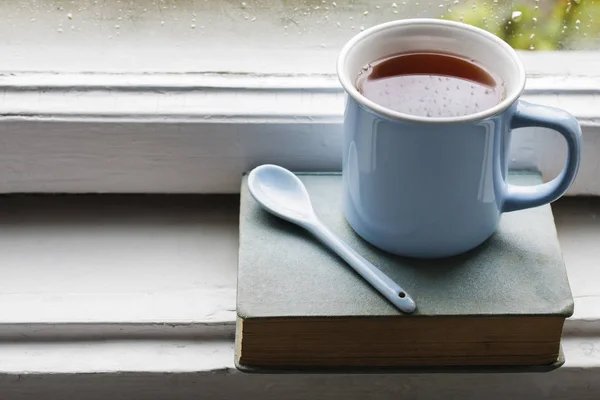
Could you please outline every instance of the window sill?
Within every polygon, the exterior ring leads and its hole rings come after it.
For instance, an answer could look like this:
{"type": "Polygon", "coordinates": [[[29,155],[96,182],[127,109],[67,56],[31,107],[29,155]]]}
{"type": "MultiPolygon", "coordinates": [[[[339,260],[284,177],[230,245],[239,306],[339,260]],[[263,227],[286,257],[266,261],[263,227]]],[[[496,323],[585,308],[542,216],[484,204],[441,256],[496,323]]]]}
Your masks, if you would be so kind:
{"type": "Polygon", "coordinates": [[[82,196],[70,197],[8,196],[0,199],[3,225],[0,235],[0,252],[3,256],[0,304],[11,305],[0,308],[0,382],[4,399],[55,393],[57,398],[76,391],[79,398],[98,398],[118,393],[139,398],[158,398],[176,393],[179,398],[197,398],[198,393],[233,398],[249,391],[265,398],[280,398],[299,392],[309,397],[354,398],[397,397],[398,392],[434,399],[447,392],[502,398],[513,393],[520,398],[559,397],[567,391],[572,398],[597,397],[600,389],[600,270],[596,265],[600,250],[597,245],[600,235],[600,200],[593,198],[567,198],[553,206],[575,302],[576,313],[566,324],[563,345],[567,360],[566,365],[551,374],[419,375],[245,375],[233,368],[238,205],[236,196],[82,196]]]}
{"type": "MultiPolygon", "coordinates": [[[[333,73],[335,57],[332,62],[311,71],[297,70],[293,73],[270,70],[248,71],[158,73],[140,73],[16,72],[0,75],[0,193],[38,192],[93,193],[235,193],[239,191],[239,180],[242,173],[261,163],[277,163],[294,170],[339,171],[341,164],[341,129],[344,95],[333,73]]],[[[524,98],[533,102],[564,108],[578,118],[584,129],[584,154],[578,179],[570,190],[571,195],[600,195],[599,165],[600,141],[600,74],[591,67],[600,64],[600,52],[552,52],[548,53],[522,53],[529,75],[524,98]]],[[[512,167],[539,168],[547,179],[555,176],[562,166],[565,152],[561,136],[539,129],[529,129],[513,134],[512,167]]],[[[271,51],[261,62],[275,66],[282,60],[296,60],[271,51]]]]}

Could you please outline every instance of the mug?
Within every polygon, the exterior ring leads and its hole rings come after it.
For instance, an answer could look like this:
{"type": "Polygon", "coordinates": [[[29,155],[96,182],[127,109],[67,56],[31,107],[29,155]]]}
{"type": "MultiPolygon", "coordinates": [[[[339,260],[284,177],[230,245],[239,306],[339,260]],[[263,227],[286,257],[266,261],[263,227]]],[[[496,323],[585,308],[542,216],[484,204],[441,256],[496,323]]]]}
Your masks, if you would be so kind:
{"type": "Polygon", "coordinates": [[[526,209],[550,203],[564,194],[575,179],[579,167],[581,151],[581,129],[575,118],[563,110],[529,103],[518,99],[525,87],[526,75],[524,67],[516,52],[505,42],[487,31],[462,23],[431,19],[408,19],[382,24],[363,31],[348,42],[342,49],[337,66],[338,77],[347,95],[343,127],[343,205],[345,218],[358,235],[378,248],[400,255],[419,258],[436,258],[456,255],[477,247],[493,234],[497,227],[502,213],[526,209]],[[503,80],[505,91],[503,101],[491,108],[466,116],[443,118],[432,118],[409,115],[387,109],[364,97],[356,88],[356,80],[362,67],[376,60],[396,54],[424,51],[450,53],[477,62],[503,80]],[[559,132],[566,140],[568,151],[567,163],[559,176],[549,182],[534,186],[517,186],[506,183],[511,130],[522,127],[545,127],[559,132]]]}

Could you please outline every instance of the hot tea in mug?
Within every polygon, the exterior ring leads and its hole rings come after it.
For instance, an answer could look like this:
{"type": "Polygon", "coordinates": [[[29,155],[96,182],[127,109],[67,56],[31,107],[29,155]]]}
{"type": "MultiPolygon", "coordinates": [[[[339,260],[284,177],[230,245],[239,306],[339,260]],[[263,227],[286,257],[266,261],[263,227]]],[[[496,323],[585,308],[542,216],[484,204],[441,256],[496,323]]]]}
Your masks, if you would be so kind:
{"type": "Polygon", "coordinates": [[[342,171],[344,215],[352,228],[363,238],[377,247],[400,255],[423,258],[452,256],[473,249],[494,234],[503,213],[547,204],[562,196],[571,185],[578,171],[581,149],[581,130],[575,118],[563,110],[528,103],[519,99],[525,87],[526,73],[519,56],[508,44],[489,32],[463,23],[431,19],[410,19],[395,21],[372,27],[356,35],[342,49],[337,66],[338,77],[347,95],[343,129],[343,158],[342,171]],[[534,126],[554,129],[566,139],[568,151],[565,167],[558,177],[541,185],[527,187],[512,185],[507,180],[512,129],[534,126]]]}
{"type": "Polygon", "coordinates": [[[504,96],[504,85],[499,77],[495,77],[482,66],[471,60],[453,54],[425,52],[417,52],[394,55],[367,64],[361,71],[357,80],[357,89],[365,97],[386,108],[406,114],[427,117],[448,117],[469,115],[492,107],[500,103],[504,96]]]}

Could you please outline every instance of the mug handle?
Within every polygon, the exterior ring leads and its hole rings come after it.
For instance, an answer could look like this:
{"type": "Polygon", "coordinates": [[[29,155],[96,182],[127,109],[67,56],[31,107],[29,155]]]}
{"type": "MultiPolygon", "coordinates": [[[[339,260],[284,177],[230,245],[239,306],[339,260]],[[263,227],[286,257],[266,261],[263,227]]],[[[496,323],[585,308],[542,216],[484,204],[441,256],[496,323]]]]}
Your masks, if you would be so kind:
{"type": "Polygon", "coordinates": [[[520,100],[510,122],[510,130],[525,127],[543,127],[558,131],[566,140],[568,149],[566,165],[558,176],[549,182],[533,186],[520,186],[507,184],[502,211],[507,212],[521,210],[551,203],[563,195],[569,188],[576,177],[580,162],[581,154],[581,129],[576,119],[570,114],[563,110],[551,107],[532,104],[520,100]]]}

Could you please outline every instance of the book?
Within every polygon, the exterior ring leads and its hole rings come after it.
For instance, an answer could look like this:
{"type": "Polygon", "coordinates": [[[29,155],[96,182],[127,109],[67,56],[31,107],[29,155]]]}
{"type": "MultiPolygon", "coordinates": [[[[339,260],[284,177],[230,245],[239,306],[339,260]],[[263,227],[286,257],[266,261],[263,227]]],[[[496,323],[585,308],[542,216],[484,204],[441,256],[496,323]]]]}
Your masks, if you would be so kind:
{"type": "MultiPolygon", "coordinates": [[[[337,174],[299,174],[311,197],[316,214],[334,233],[406,289],[417,302],[417,310],[412,314],[402,314],[338,257],[303,229],[269,214],[251,197],[244,177],[241,188],[236,343],[236,365],[243,370],[313,370],[334,371],[373,368],[379,369],[438,370],[549,370],[561,365],[560,342],[564,320],[572,314],[574,306],[550,205],[503,214],[496,233],[479,247],[467,253],[446,259],[422,260],[400,257],[376,248],[359,237],[346,222],[342,210],[341,176],[337,174]]],[[[512,173],[509,180],[514,184],[536,184],[542,181],[538,173],[512,173]]]]}

